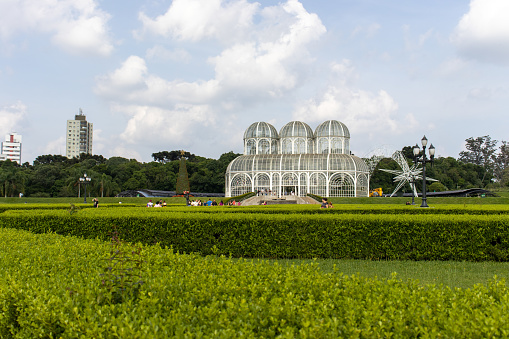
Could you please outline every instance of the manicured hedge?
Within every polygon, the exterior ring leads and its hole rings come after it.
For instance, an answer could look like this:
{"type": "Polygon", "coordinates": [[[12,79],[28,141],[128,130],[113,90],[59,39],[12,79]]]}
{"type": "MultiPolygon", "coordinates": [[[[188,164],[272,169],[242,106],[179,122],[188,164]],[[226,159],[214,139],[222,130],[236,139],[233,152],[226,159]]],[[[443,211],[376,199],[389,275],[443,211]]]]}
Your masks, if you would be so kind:
{"type": "MultiPolygon", "coordinates": [[[[315,264],[288,267],[261,261],[247,261],[177,254],[157,246],[143,246],[134,257],[144,260],[140,272],[142,283],[135,293],[126,293],[119,299],[106,298],[110,292],[104,288],[104,273],[110,258],[110,244],[96,240],[85,240],[48,234],[38,235],[10,229],[0,229],[0,338],[156,338],[187,337],[220,338],[320,338],[427,337],[475,338],[507,337],[509,333],[509,291],[503,281],[493,281],[489,286],[477,285],[471,289],[452,289],[441,286],[420,286],[417,281],[382,280],[345,276],[337,272],[324,275],[315,264]]],[[[119,247],[128,253],[129,247],[119,247]]]]}
{"type": "MultiPolygon", "coordinates": [[[[11,210],[69,210],[73,206],[78,209],[93,208],[93,203],[85,204],[72,204],[68,203],[50,204],[38,203],[34,204],[32,203],[30,204],[0,204],[0,213],[11,210]]],[[[135,204],[100,204],[100,208],[115,208],[120,207],[124,208],[135,207],[135,204]]]]}
{"type": "Polygon", "coordinates": [[[163,246],[172,246],[176,250],[188,253],[195,252],[203,254],[223,254],[238,257],[271,258],[347,258],[362,259],[459,260],[479,261],[492,260],[509,261],[509,215],[399,215],[317,214],[313,215],[299,214],[213,213],[188,213],[138,208],[134,209],[88,209],[72,215],[65,211],[10,211],[0,214],[0,227],[9,227],[28,230],[38,233],[54,232],[59,234],[106,239],[114,226],[119,228],[127,241],[149,244],[159,243],[163,246]]]}

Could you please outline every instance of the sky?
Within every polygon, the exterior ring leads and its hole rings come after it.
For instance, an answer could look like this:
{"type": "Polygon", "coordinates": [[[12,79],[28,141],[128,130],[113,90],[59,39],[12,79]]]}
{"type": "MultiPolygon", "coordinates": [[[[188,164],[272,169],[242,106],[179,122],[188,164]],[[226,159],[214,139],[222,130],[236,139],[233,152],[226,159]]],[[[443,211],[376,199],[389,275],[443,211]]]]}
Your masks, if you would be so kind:
{"type": "Polygon", "coordinates": [[[94,127],[93,153],[108,157],[119,156],[149,163],[152,153],[182,149],[201,156],[216,159],[225,152],[243,153],[243,133],[253,122],[266,121],[279,130],[290,121],[304,121],[314,130],[322,122],[332,119],[344,122],[350,131],[352,153],[362,157],[381,147],[397,149],[418,143],[424,134],[435,147],[437,155],[457,157],[467,138],[489,135],[496,140],[508,140],[509,70],[509,0],[435,0],[419,1],[397,0],[299,0],[275,1],[221,0],[0,0],[0,137],[13,131],[23,136],[22,162],[32,162],[37,156],[45,154],[65,154],[66,121],[82,110],[94,127]]]}

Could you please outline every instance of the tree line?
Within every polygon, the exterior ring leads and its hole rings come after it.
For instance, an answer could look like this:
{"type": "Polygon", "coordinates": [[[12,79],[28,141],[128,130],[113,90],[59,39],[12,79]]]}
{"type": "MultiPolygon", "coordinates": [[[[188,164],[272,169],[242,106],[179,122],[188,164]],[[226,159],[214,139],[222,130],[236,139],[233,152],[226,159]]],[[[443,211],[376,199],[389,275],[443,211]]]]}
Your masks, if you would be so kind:
{"type": "MultiPolygon", "coordinates": [[[[180,157],[185,157],[191,190],[195,192],[212,193],[224,193],[226,168],[231,161],[241,155],[232,152],[224,153],[217,159],[211,159],[180,151],[162,151],[152,154],[153,161],[146,163],[120,157],[105,158],[100,155],[82,154],[78,157],[70,159],[60,155],[42,155],[37,157],[31,166],[28,162],[21,165],[8,160],[0,162],[0,196],[9,197],[22,193],[26,196],[37,197],[55,197],[78,196],[81,189],[79,179],[85,173],[92,179],[86,190],[95,196],[113,196],[125,190],[148,189],[170,191],[175,191],[179,168],[180,157]]],[[[427,166],[427,176],[439,180],[429,186],[429,191],[438,191],[462,189],[477,187],[485,188],[504,187],[509,186],[509,143],[503,140],[498,148],[497,141],[488,136],[465,139],[465,151],[460,152],[458,159],[451,157],[436,157],[433,167],[427,166]]],[[[392,192],[396,185],[391,174],[377,170],[378,168],[399,169],[397,163],[391,159],[382,159],[370,179],[370,188],[382,187],[385,192],[392,192]]],[[[413,157],[412,146],[406,146],[401,150],[411,165],[413,157]]],[[[404,190],[411,191],[407,185],[404,190]]]]}
{"type": "MultiPolygon", "coordinates": [[[[113,196],[125,190],[151,189],[156,190],[175,191],[179,168],[180,151],[153,153],[153,162],[143,163],[136,160],[119,157],[112,157],[108,159],[100,155],[82,154],[78,157],[70,159],[60,155],[42,155],[37,157],[31,166],[28,162],[21,165],[9,160],[0,161],[0,196],[8,197],[17,196],[21,193],[28,197],[66,197],[77,196],[83,188],[78,180],[86,173],[91,179],[91,183],[87,185],[87,194],[95,196],[113,196]],[[172,157],[178,153],[178,157],[172,157]]],[[[240,155],[232,152],[224,153],[217,160],[197,156],[185,151],[186,162],[190,185],[193,191],[211,193],[224,193],[226,168],[233,159],[240,155]]]]}
{"type": "MultiPolygon", "coordinates": [[[[509,186],[509,143],[505,141],[501,141],[500,146],[497,140],[492,140],[489,135],[475,138],[471,137],[465,140],[465,151],[460,152],[458,158],[448,157],[436,157],[433,166],[427,165],[426,176],[439,181],[431,183],[428,187],[429,191],[437,191],[455,190],[473,188],[497,188],[509,186]]],[[[399,170],[398,164],[393,159],[383,159],[377,166],[370,181],[370,188],[382,187],[385,192],[392,192],[398,184],[393,182],[393,175],[382,171],[378,171],[379,168],[399,170]]],[[[413,146],[404,146],[402,152],[410,165],[413,164],[413,146]]],[[[405,192],[410,192],[410,188],[408,184],[403,190],[405,192]]],[[[418,191],[421,191],[421,185],[417,185],[418,191]]]]}

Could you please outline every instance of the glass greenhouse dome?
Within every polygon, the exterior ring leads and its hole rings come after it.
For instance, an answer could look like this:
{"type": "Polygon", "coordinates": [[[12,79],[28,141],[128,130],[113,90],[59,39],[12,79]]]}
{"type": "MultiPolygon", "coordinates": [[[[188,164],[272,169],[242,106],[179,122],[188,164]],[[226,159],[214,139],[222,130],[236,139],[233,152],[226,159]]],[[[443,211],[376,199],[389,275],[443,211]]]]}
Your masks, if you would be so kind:
{"type": "Polygon", "coordinates": [[[229,197],[251,192],[258,192],[280,197],[287,194],[293,194],[304,196],[309,193],[327,197],[349,197],[368,196],[369,184],[369,169],[363,160],[351,154],[349,144],[350,134],[346,126],[339,121],[329,120],[319,125],[314,132],[305,122],[293,121],[285,125],[278,134],[276,129],[270,124],[263,122],[257,122],[248,127],[244,135],[244,155],[238,157],[231,162],[227,168],[225,182],[225,195],[229,197]]]}

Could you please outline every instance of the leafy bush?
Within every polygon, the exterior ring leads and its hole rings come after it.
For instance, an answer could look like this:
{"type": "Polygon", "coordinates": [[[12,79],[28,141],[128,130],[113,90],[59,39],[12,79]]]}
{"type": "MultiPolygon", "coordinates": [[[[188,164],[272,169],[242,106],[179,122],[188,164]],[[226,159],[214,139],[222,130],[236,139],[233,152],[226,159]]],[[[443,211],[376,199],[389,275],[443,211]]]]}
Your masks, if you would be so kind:
{"type": "Polygon", "coordinates": [[[504,282],[495,280],[487,286],[477,285],[471,289],[453,289],[436,285],[420,286],[417,281],[383,280],[344,276],[339,272],[323,274],[316,265],[283,266],[262,261],[247,261],[179,254],[159,246],[142,246],[141,251],[146,263],[143,267],[144,284],[140,285],[138,297],[111,304],[98,304],[97,299],[101,294],[101,274],[104,261],[109,255],[109,244],[98,240],[84,240],[73,237],[61,237],[54,234],[36,235],[18,230],[0,229],[0,310],[0,338],[35,338],[41,337],[86,338],[248,337],[256,338],[295,337],[320,338],[353,337],[441,337],[464,338],[505,337],[509,332],[509,291],[504,282]]]}
{"type": "Polygon", "coordinates": [[[60,234],[107,240],[109,231],[114,224],[127,241],[149,244],[158,242],[163,246],[172,246],[176,250],[187,253],[196,252],[205,255],[216,253],[241,257],[294,258],[343,258],[366,259],[457,260],[479,261],[488,260],[509,261],[509,215],[454,215],[340,214],[278,214],[248,213],[249,209],[232,207],[215,209],[227,211],[236,208],[244,213],[200,213],[201,210],[214,210],[214,208],[197,208],[195,213],[174,212],[170,209],[127,208],[117,209],[85,209],[73,215],[63,210],[47,211],[6,211],[0,215],[0,227],[9,227],[30,230],[37,233],[54,232],[60,234]]]}

